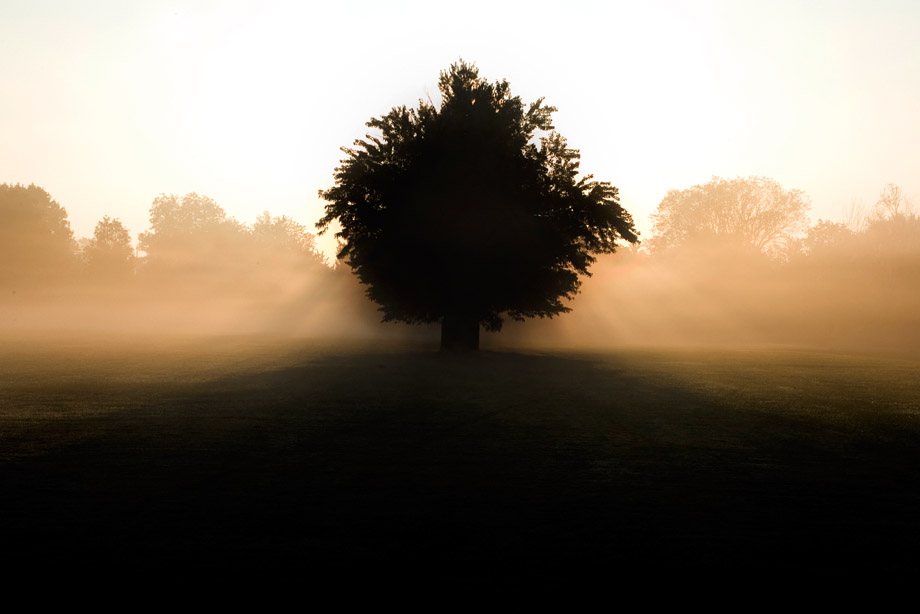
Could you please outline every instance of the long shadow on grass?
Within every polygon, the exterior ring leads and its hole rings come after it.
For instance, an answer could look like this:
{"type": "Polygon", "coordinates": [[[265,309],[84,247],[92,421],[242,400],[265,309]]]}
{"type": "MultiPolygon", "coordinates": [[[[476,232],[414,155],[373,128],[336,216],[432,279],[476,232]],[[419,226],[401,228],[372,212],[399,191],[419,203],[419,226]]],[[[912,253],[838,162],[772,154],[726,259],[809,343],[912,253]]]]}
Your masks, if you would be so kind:
{"type": "MultiPolygon", "coordinates": [[[[1,475],[7,500],[2,545],[16,560],[68,569],[103,566],[107,568],[285,573],[348,582],[356,578],[422,584],[464,581],[496,587],[621,576],[698,578],[713,573],[736,577],[874,574],[909,578],[917,569],[918,460],[917,429],[894,417],[843,429],[818,415],[765,411],[761,404],[699,393],[629,358],[491,353],[460,357],[421,352],[333,352],[294,356],[289,367],[250,371],[215,380],[171,386],[163,382],[106,389],[101,379],[96,399],[119,409],[43,425],[38,438],[55,439],[55,428],[73,434],[61,444],[7,461],[1,475]]],[[[80,403],[94,386],[83,381],[79,390],[55,392],[58,404],[80,403]]]]}

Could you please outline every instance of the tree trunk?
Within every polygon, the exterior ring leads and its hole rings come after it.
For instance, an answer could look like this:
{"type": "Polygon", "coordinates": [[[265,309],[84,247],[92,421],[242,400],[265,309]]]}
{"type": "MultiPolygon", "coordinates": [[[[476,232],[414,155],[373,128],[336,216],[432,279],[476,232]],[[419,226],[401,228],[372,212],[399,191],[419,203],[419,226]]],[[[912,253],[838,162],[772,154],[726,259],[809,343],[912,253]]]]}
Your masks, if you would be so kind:
{"type": "Polygon", "coordinates": [[[473,317],[453,314],[443,316],[442,321],[441,341],[440,350],[447,352],[462,352],[479,351],[479,321],[473,317]]]}

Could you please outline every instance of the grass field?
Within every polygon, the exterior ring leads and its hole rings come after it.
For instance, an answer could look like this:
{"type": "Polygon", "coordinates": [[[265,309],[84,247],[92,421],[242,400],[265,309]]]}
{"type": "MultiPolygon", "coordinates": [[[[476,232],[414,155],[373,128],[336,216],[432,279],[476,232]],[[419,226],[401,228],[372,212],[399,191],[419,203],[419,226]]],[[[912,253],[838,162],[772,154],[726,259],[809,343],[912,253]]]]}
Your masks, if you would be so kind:
{"type": "Polygon", "coordinates": [[[913,579],[920,570],[920,359],[782,350],[612,350],[606,353],[494,352],[452,357],[418,347],[259,338],[107,339],[6,336],[0,351],[0,544],[6,564],[69,574],[281,574],[323,582],[376,580],[421,586],[453,585],[505,588],[627,578],[746,579],[811,582],[814,578],[913,579]]]}

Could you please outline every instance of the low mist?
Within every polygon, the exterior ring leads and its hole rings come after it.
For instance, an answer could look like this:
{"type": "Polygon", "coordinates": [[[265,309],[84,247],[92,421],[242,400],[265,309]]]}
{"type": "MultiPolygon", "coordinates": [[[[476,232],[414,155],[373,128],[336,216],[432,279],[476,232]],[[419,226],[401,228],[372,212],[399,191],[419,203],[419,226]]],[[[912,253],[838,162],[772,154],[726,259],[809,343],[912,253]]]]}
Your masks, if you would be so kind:
{"type": "Polygon", "coordinates": [[[684,245],[659,254],[635,249],[600,258],[593,268],[593,276],[583,281],[582,291],[570,304],[572,311],[554,321],[512,323],[502,335],[508,343],[600,348],[621,345],[752,346],[774,345],[873,351],[886,349],[915,350],[920,344],[920,219],[904,217],[878,221],[861,233],[852,232],[841,224],[823,223],[811,231],[810,239],[798,242],[784,258],[771,257],[731,242],[710,241],[684,245]],[[828,241],[816,241],[816,235],[829,229],[835,233],[828,241]]]}
{"type": "MultiPolygon", "coordinates": [[[[138,250],[131,245],[128,230],[109,217],[99,222],[94,237],[77,242],[67,235],[66,214],[40,187],[1,186],[24,203],[17,218],[5,210],[10,223],[3,224],[3,265],[0,270],[0,333],[112,333],[118,335],[261,335],[373,341],[410,338],[436,347],[438,327],[382,323],[378,311],[347,266],[333,266],[316,250],[315,236],[293,220],[265,213],[250,226],[229,218],[212,200],[196,195],[158,197],[151,210],[151,229],[139,235],[138,250]],[[38,199],[44,216],[57,211],[55,224],[26,223],[24,213],[38,199]]],[[[639,247],[622,247],[616,254],[600,256],[569,306],[572,311],[552,319],[505,322],[502,332],[483,334],[483,348],[554,347],[599,349],[627,345],[752,346],[773,345],[873,350],[918,348],[920,340],[920,219],[908,209],[888,208],[849,225],[820,221],[781,249],[764,250],[731,234],[702,234],[672,245],[652,239],[639,247]]]]}
{"type": "Polygon", "coordinates": [[[332,268],[316,248],[314,235],[288,217],[273,217],[266,211],[250,226],[229,217],[212,199],[192,193],[182,197],[162,195],[153,201],[150,230],[139,234],[136,248],[127,227],[107,216],[97,224],[93,237],[75,241],[63,210],[42,188],[2,185],[0,193],[0,301],[0,332],[130,333],[160,335],[179,334],[261,334],[334,337],[370,334],[376,323],[373,308],[364,301],[358,283],[342,268],[332,268]]]}

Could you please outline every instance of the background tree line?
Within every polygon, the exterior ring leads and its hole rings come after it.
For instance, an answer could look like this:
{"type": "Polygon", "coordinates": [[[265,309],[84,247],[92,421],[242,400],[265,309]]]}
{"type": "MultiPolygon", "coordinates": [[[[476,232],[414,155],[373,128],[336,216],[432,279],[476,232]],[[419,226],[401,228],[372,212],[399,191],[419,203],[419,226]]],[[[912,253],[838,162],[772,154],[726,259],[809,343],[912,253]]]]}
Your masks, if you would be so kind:
{"type": "MultiPolygon", "coordinates": [[[[511,325],[498,341],[595,344],[672,342],[917,345],[920,325],[920,217],[896,185],[886,186],[872,207],[851,206],[840,221],[821,220],[808,225],[809,200],[801,191],[786,189],[768,178],[721,179],[666,194],[652,218],[652,236],[641,245],[599,258],[574,302],[572,313],[554,320],[511,325]]],[[[76,241],[63,208],[41,187],[0,184],[0,303],[5,310],[36,296],[67,305],[69,319],[81,308],[80,298],[106,297],[106,301],[83,301],[84,320],[92,313],[137,312],[147,307],[139,326],[196,317],[196,326],[220,322],[235,331],[258,318],[280,332],[297,328],[291,323],[310,319],[313,331],[378,330],[379,315],[350,271],[329,265],[316,250],[314,235],[294,220],[265,212],[249,225],[229,217],[213,199],[197,194],[157,196],[150,209],[150,228],[139,234],[136,251],[129,230],[116,218],[106,216],[98,222],[92,237],[76,241]],[[168,303],[175,307],[154,316],[149,308],[168,303]]]]}
{"type": "Polygon", "coordinates": [[[315,236],[292,218],[264,212],[250,225],[230,217],[212,198],[193,193],[180,196],[160,194],[150,207],[150,227],[137,236],[136,248],[130,230],[117,218],[105,216],[97,224],[91,237],[76,240],[64,209],[42,187],[4,184],[0,186],[0,305],[5,315],[3,325],[17,327],[129,327],[145,330],[218,330],[230,332],[253,330],[296,331],[300,325],[331,332],[357,326],[356,322],[373,319],[373,310],[363,307],[357,283],[344,270],[332,268],[316,247],[315,236]]]}
{"type": "Polygon", "coordinates": [[[508,337],[520,343],[532,337],[551,344],[763,344],[917,348],[920,332],[920,216],[896,185],[885,186],[874,206],[851,205],[839,221],[821,220],[808,225],[809,200],[802,191],[785,189],[775,181],[761,177],[726,179],[715,177],[708,183],[667,193],[652,217],[652,235],[641,247],[599,260],[571,315],[554,326],[540,321],[525,329],[514,326],[508,337]]]}
{"type": "Polygon", "coordinates": [[[229,216],[213,199],[193,193],[181,197],[161,194],[154,200],[150,210],[150,228],[138,235],[137,251],[133,245],[130,232],[119,219],[106,216],[97,223],[92,237],[75,241],[65,210],[41,187],[3,184],[0,188],[0,279],[10,290],[77,280],[124,284],[140,278],[197,287],[225,282],[263,284],[281,271],[296,270],[303,274],[322,272],[330,268],[316,248],[315,237],[305,227],[287,216],[273,217],[266,210],[249,226],[229,216]]]}

